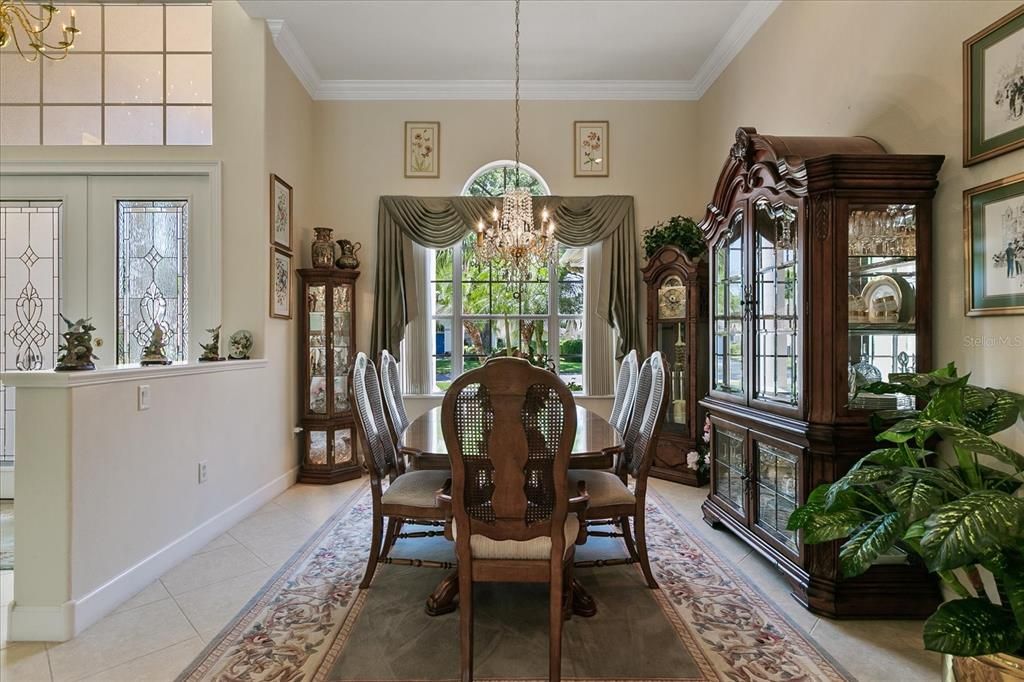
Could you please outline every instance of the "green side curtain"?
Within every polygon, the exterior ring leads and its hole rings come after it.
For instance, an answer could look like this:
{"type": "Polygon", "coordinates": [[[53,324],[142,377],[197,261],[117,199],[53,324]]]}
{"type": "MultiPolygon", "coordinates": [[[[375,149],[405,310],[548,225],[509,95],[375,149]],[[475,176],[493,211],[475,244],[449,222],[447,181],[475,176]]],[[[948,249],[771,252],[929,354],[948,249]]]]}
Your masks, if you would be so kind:
{"type": "MultiPolygon", "coordinates": [[[[430,248],[441,249],[457,244],[480,220],[487,220],[501,199],[486,197],[439,197],[381,196],[379,205],[373,324],[371,346],[374,357],[385,348],[397,357],[414,305],[416,283],[406,281],[409,269],[406,239],[430,248]]],[[[555,220],[555,238],[564,245],[582,247],[601,242],[603,255],[599,297],[603,317],[617,332],[619,343],[616,355],[620,358],[640,344],[640,284],[633,199],[629,196],[559,197],[534,197],[534,210],[538,214],[546,208],[555,220]]]]}

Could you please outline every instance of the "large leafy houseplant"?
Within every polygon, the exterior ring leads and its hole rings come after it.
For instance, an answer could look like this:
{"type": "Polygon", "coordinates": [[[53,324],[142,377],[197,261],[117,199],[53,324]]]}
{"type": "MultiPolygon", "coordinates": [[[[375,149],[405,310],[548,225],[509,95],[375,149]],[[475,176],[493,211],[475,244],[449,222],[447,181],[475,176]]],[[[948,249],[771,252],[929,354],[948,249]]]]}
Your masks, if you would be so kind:
{"type": "Polygon", "coordinates": [[[990,437],[1016,424],[1024,407],[1024,396],[1005,390],[973,386],[952,364],[928,374],[891,374],[889,382],[870,383],[858,390],[876,394],[900,393],[917,397],[921,410],[894,410],[875,414],[875,425],[891,424],[876,437],[886,446],[868,453],[836,482],[819,486],[789,519],[790,530],[802,529],[804,542],[815,543],[844,539],[839,556],[844,575],[852,577],[864,573],[880,555],[897,548],[920,558],[957,597],[943,603],[924,625],[925,648],[961,657],[1000,653],[1020,656],[1024,651],[1024,499],[1021,495],[1024,478],[1024,456],[990,437]],[[942,457],[932,449],[943,442],[950,448],[942,457]]]}
{"type": "Polygon", "coordinates": [[[691,218],[679,215],[657,223],[643,232],[643,244],[645,252],[647,258],[651,258],[662,246],[669,245],[678,246],[690,259],[696,259],[704,253],[705,247],[703,235],[696,222],[691,218]]]}

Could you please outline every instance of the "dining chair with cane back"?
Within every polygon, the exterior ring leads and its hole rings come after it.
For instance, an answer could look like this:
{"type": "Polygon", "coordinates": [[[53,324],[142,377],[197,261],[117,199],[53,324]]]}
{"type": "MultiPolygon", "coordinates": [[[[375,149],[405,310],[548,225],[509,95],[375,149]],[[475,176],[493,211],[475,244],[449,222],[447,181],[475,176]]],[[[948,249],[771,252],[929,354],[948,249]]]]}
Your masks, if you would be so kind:
{"type": "Polygon", "coordinates": [[[625,435],[630,419],[637,386],[638,374],[638,366],[637,353],[635,349],[629,352],[622,360],[616,382],[613,405],[609,421],[621,434],[625,435]]]}
{"type": "Polygon", "coordinates": [[[441,526],[446,515],[437,502],[437,493],[444,489],[451,474],[445,471],[404,471],[394,445],[383,411],[376,369],[365,353],[359,352],[356,357],[352,371],[352,392],[358,425],[364,440],[371,480],[372,512],[372,532],[370,552],[365,573],[359,588],[365,589],[371,584],[378,562],[393,564],[442,568],[453,568],[453,563],[412,559],[390,558],[390,552],[398,538],[427,537],[440,535],[445,531],[423,531],[401,534],[403,523],[441,526]],[[383,540],[385,517],[387,521],[387,529],[383,540]]]}
{"type": "Polygon", "coordinates": [[[602,522],[619,525],[621,533],[588,531],[591,535],[624,538],[630,557],[621,559],[603,559],[577,562],[576,567],[620,565],[639,562],[648,586],[653,590],[658,587],[650,566],[645,529],[645,510],[648,476],[669,399],[667,387],[667,372],[664,356],[656,350],[644,363],[640,371],[634,410],[634,416],[626,441],[622,475],[600,470],[574,470],[570,472],[570,481],[572,485],[584,484],[590,496],[590,502],[585,516],[588,526],[602,522]],[[629,477],[634,478],[634,489],[630,489],[627,483],[629,477]],[[629,522],[630,517],[633,521],[632,534],[629,522]]]}
{"type": "Polygon", "coordinates": [[[571,392],[556,375],[518,358],[498,358],[457,378],[446,394],[442,406],[442,426],[451,462],[451,493],[438,498],[450,512],[450,533],[456,544],[460,622],[460,667],[463,680],[472,680],[473,658],[473,584],[477,582],[549,582],[549,680],[560,680],[562,622],[568,610],[575,544],[585,540],[585,529],[579,521],[588,504],[585,489],[570,499],[567,468],[576,430],[576,410],[571,392]]]}
{"type": "Polygon", "coordinates": [[[406,409],[402,393],[397,360],[386,350],[382,350],[380,359],[382,391],[394,437],[398,438],[408,426],[410,422],[406,409]]]}

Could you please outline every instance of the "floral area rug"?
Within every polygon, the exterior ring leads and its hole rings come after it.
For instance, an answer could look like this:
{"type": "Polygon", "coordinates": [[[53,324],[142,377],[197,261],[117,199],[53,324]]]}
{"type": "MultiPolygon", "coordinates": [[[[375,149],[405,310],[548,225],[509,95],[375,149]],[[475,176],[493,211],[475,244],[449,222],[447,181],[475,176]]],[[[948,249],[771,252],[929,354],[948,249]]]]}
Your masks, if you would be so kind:
{"type": "MultiPolygon", "coordinates": [[[[380,566],[369,590],[358,590],[368,549],[371,514],[369,489],[364,486],[296,553],[178,678],[179,682],[277,681],[282,682],[377,682],[385,680],[453,680],[458,678],[458,612],[433,618],[424,613],[425,599],[446,571],[396,566],[380,566]]],[[[661,589],[647,590],[637,566],[578,569],[577,576],[595,599],[599,613],[592,618],[573,617],[565,626],[563,641],[563,676],[566,680],[680,682],[695,680],[748,681],[836,681],[852,679],[710,547],[675,510],[652,490],[648,499],[648,535],[653,569],[661,589]]],[[[516,681],[545,679],[547,662],[547,590],[545,585],[479,584],[474,593],[476,679],[516,681]]],[[[442,539],[403,539],[396,546],[393,556],[443,559],[452,555],[451,545],[442,539]]],[[[592,538],[576,551],[579,559],[625,555],[620,540],[592,538]]]]}

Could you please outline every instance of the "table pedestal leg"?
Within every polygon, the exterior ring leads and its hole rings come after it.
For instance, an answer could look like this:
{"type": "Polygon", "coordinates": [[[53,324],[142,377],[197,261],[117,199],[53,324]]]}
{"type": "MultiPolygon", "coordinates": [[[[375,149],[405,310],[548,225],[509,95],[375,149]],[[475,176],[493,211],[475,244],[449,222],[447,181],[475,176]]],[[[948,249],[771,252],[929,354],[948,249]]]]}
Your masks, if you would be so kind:
{"type": "Polygon", "coordinates": [[[438,616],[456,611],[459,586],[458,573],[457,569],[449,574],[434,590],[428,598],[425,607],[426,613],[430,616],[438,616]]]}
{"type": "Polygon", "coordinates": [[[587,618],[594,616],[597,612],[596,602],[593,598],[577,579],[573,578],[571,586],[572,611],[574,615],[587,618]]]}

